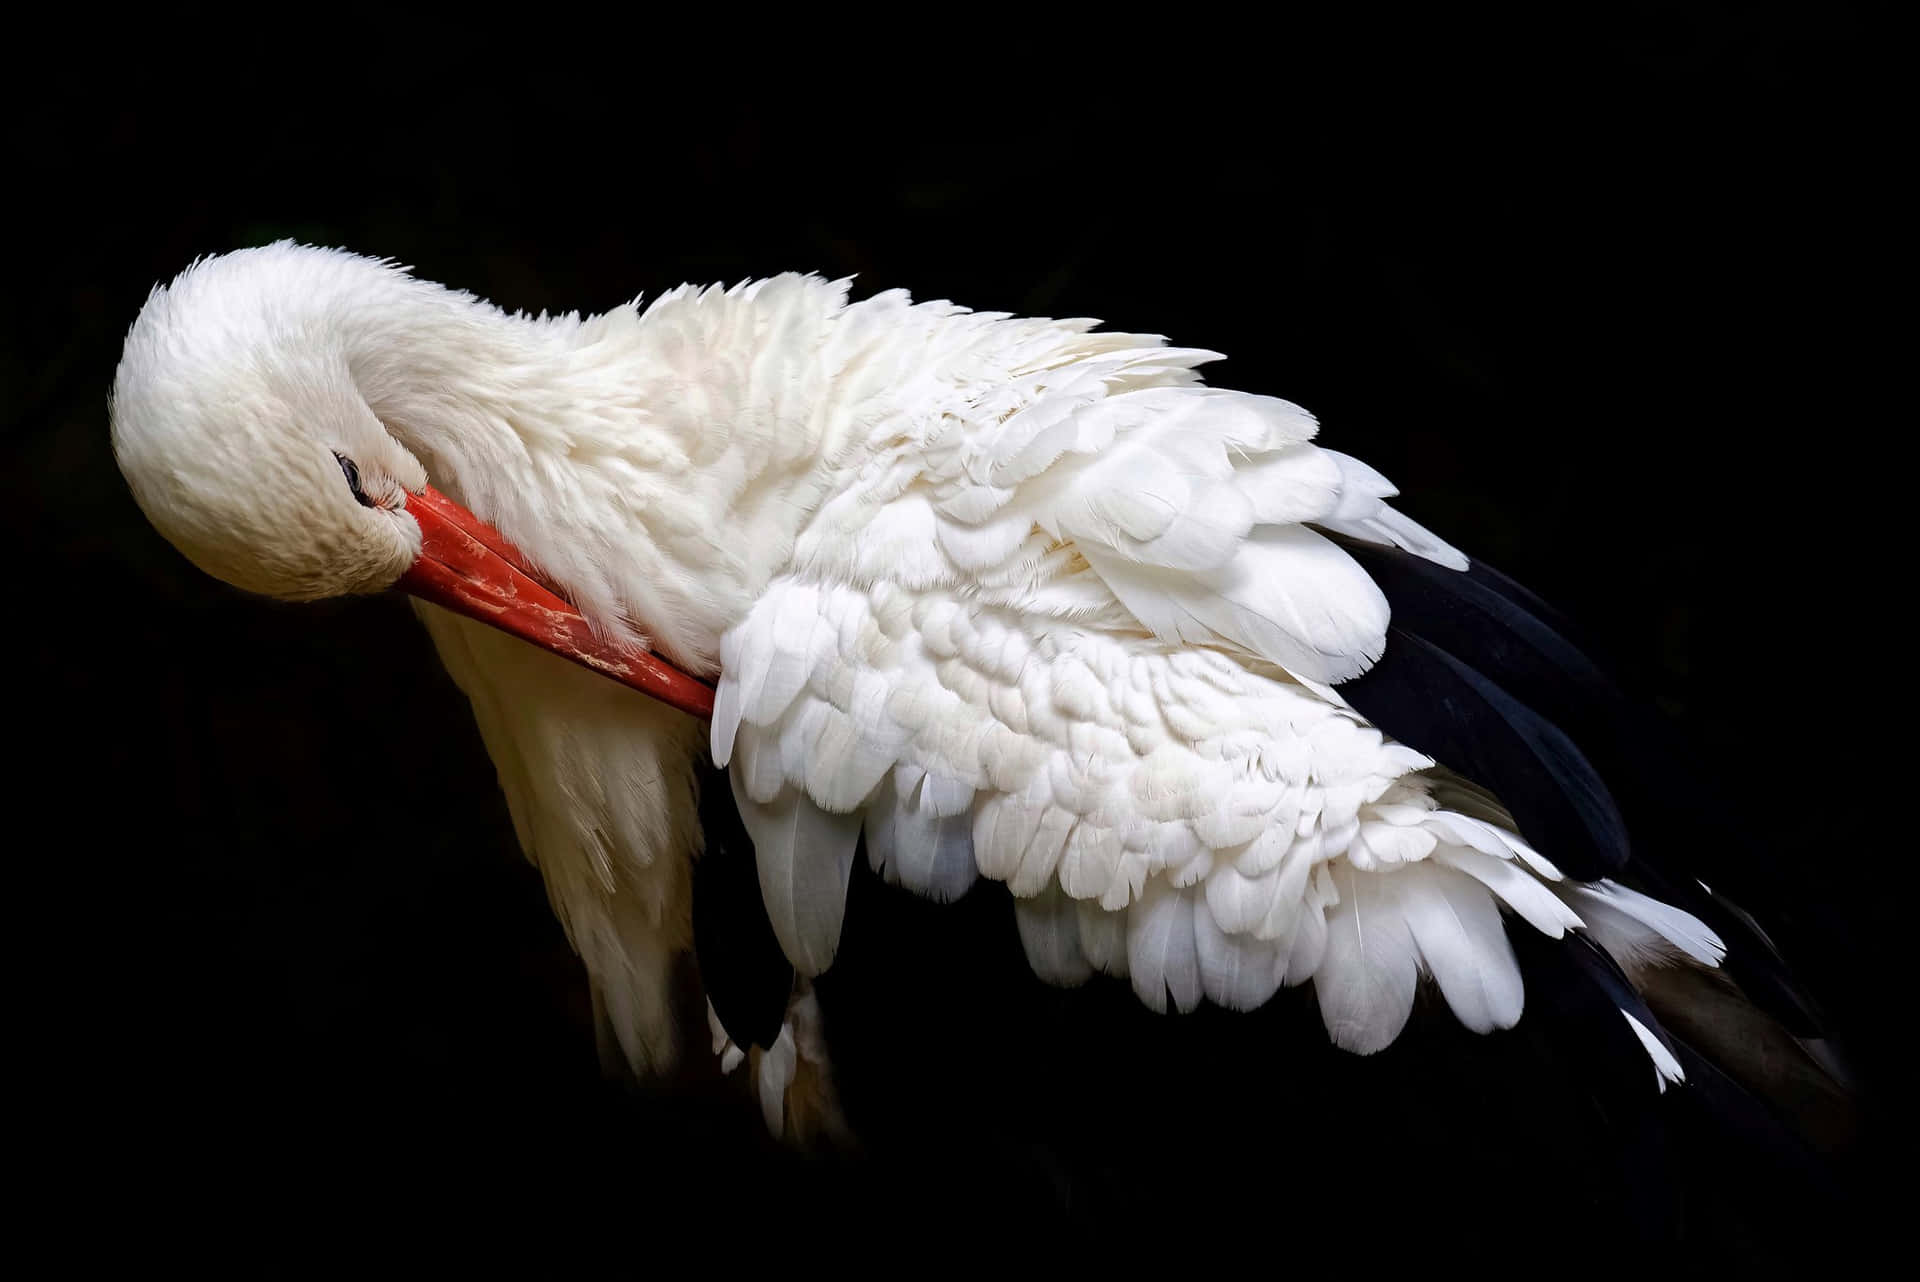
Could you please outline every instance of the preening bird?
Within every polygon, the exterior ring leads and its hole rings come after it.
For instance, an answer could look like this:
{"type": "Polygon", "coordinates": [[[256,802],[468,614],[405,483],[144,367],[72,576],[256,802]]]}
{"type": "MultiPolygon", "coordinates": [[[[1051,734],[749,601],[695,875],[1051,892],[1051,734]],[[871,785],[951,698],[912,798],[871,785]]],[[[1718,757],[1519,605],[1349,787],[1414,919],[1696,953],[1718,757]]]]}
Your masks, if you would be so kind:
{"type": "Polygon", "coordinates": [[[515,316],[378,260],[284,243],[201,261],[151,295],[128,335],[111,402],[113,449],[141,510],[196,565],[243,590],[294,600],[405,589],[473,709],[525,851],[538,866],[623,1058],[642,1079],[709,1050],[750,1080],[771,1129],[796,1141],[926,1153],[969,1143],[1025,1172],[982,1201],[1069,1185],[1072,1206],[1143,1205],[1259,1235],[1267,1224],[1449,1224],[1467,1240],[1702,1233],[1699,1199],[1675,1211],[1695,1132],[1791,1155],[1843,1094],[1803,999],[1756,924],[1630,824],[1596,761],[1632,756],[1614,689],[1539,600],[1393,508],[1388,479],[1320,439],[1306,409],[1201,381],[1212,354],[1075,320],[1022,319],[792,274],[730,288],[679,289],[590,318],[515,316]],[[712,1029],[678,1027],[671,976],[695,955],[712,1029]]]}

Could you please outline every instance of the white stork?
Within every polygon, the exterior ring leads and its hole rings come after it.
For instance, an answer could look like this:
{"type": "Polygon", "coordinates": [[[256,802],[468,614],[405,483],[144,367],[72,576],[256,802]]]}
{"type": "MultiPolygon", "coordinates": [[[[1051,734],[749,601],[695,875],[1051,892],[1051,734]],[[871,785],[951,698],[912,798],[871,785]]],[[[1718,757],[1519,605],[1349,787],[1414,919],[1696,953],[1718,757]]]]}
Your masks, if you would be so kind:
{"type": "MultiPolygon", "coordinates": [[[[1436,1112],[1455,1068],[1533,1028],[1577,1048],[1545,1074],[1605,1060],[1639,1111],[1727,1072],[1755,1086],[1740,1045],[1812,1063],[1792,1038],[1715,976],[1730,947],[1761,975],[1779,974],[1756,929],[1679,870],[1638,862],[1608,789],[1567,733],[1602,681],[1535,600],[1389,506],[1393,485],[1361,461],[1315,443],[1315,418],[1288,401],[1205,386],[1196,370],[1215,355],[1074,320],[1020,319],[887,292],[850,303],[846,283],[793,274],[726,289],[679,289],[590,318],[511,315],[382,261],[283,243],[199,262],[149,298],[128,336],[112,399],[112,445],[142,511],[188,559],[231,585],[284,600],[406,589],[474,710],[524,847],[539,868],[625,1058],[644,1078],[685,1052],[668,993],[673,963],[696,951],[727,1067],[748,1049],[769,1125],[797,1137],[858,1121],[852,1061],[894,1035],[867,979],[834,983],[863,898],[911,918],[871,967],[922,967],[939,1002],[989,982],[990,910],[1008,903],[1032,975],[1112,1005],[1118,976],[1165,1033],[1242,1028],[1308,990],[1334,1051],[1307,1046],[1297,1019],[1261,1055],[1199,1066],[1223,1097],[1123,1101],[1106,1123],[1123,1134],[1154,1107],[1231,1131],[1271,1124],[1300,1141],[1267,1159],[1289,1183],[1329,1159],[1300,1136],[1364,1130],[1341,1084],[1388,1092],[1366,1124],[1436,1112]],[[1401,1037],[1418,1005],[1450,1013],[1451,1037],[1393,1081],[1362,1072],[1401,1037]],[[1740,1017],[1693,1047],[1654,1013],[1715,1003],[1740,1017]],[[709,755],[732,785],[699,789],[709,755]]],[[[955,1055],[922,1033],[906,1035],[918,1065],[865,1072],[866,1089],[939,1107],[964,1085],[927,1062],[955,1055]]],[[[1446,1172],[1396,1174],[1390,1152],[1381,1174],[1450,1197],[1446,1172]]],[[[1080,1085],[1039,1080],[998,1086],[1064,1100],[1080,1085]]],[[[1544,1109],[1538,1082],[1501,1088],[1544,1109]]]]}

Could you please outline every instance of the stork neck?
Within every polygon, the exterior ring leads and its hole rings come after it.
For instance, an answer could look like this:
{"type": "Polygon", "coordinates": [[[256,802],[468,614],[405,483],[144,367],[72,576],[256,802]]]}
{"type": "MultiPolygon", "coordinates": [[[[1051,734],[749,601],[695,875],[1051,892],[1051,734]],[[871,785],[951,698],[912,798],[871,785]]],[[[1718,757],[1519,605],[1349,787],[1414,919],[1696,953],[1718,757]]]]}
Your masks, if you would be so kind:
{"type": "Polygon", "coordinates": [[[356,387],[390,432],[417,457],[435,484],[497,527],[569,593],[597,628],[653,646],[696,673],[717,667],[718,641],[779,569],[825,488],[847,416],[824,412],[832,382],[808,366],[816,335],[845,302],[842,291],[821,281],[782,278],[776,301],[784,327],[767,324],[768,301],[752,292],[670,292],[643,313],[629,305],[592,318],[518,316],[422,282],[388,277],[405,287],[358,311],[345,344],[356,387]]]}

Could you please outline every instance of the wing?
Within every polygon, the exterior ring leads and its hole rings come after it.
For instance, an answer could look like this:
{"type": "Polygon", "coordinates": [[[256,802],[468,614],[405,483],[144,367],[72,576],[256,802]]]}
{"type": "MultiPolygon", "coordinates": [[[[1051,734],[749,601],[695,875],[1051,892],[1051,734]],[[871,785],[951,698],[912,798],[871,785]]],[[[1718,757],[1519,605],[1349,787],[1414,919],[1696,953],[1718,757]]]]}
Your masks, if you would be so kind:
{"type": "MultiPolygon", "coordinates": [[[[1098,970],[1126,976],[1149,1007],[1260,1006],[1282,985],[1312,981],[1326,1028],[1340,1046],[1367,1053],[1391,1043],[1408,1017],[1421,976],[1431,976],[1461,1022],[1481,1032],[1514,1024],[1524,991],[1502,911],[1553,938],[1584,923],[1556,866],[1519,838],[1506,811],[1474,787],[1434,776],[1432,758],[1387,738],[1330,688],[1367,670],[1389,644],[1387,599],[1362,567],[1321,530],[1464,570],[1460,555],[1385,504],[1393,488],[1370,467],[1312,444],[1313,419],[1287,402],[1200,387],[1190,368],[1208,356],[1125,336],[1066,333],[929,432],[880,453],[801,535],[792,566],[725,638],[712,738],[754,842],[762,893],[785,954],[810,976],[832,963],[858,849],[889,879],[936,898],[954,898],[981,875],[1011,888],[1029,962],[1044,979],[1073,985],[1098,970]]],[[[1634,947],[1671,954],[1660,930],[1675,919],[1622,910],[1634,947]]],[[[1704,961],[1717,955],[1712,933],[1682,912],[1678,932],[1704,961]]],[[[1679,1071],[1663,1048],[1651,1056],[1665,1081],[1679,1071]]],[[[1611,885],[1603,893],[1639,908],[1642,896],[1611,885]]]]}

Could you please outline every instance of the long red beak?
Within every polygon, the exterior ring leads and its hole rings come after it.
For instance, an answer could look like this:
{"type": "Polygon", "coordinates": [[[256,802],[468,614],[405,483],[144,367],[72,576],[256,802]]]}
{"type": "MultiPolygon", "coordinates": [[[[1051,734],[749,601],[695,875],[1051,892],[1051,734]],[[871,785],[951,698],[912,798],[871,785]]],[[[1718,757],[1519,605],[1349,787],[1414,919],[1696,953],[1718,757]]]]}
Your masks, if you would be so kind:
{"type": "Polygon", "coordinates": [[[714,689],[653,653],[616,647],[594,636],[583,616],[542,578],[498,531],[429,485],[422,493],[408,495],[405,510],[415,518],[424,534],[421,555],[396,585],[408,593],[518,637],[695,716],[711,717],[714,703],[714,689]]]}

